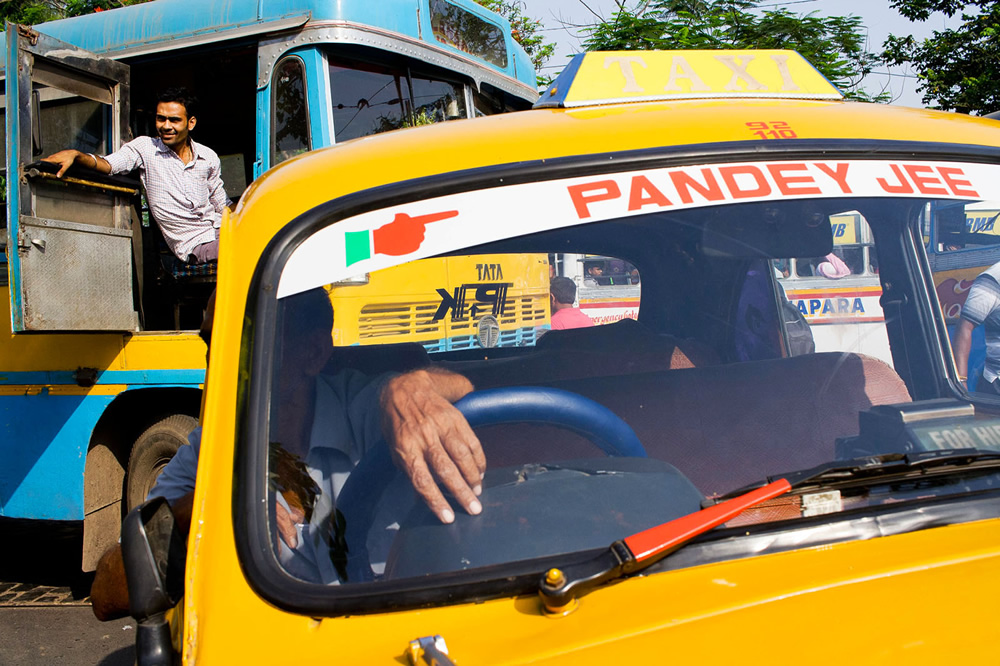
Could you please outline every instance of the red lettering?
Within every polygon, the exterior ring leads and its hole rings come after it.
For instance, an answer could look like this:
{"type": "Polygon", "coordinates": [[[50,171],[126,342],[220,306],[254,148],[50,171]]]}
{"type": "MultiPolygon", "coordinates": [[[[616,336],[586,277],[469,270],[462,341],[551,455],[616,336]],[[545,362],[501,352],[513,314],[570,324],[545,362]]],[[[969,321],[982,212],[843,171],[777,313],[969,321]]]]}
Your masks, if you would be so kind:
{"type": "Polygon", "coordinates": [[[567,188],[580,220],[591,216],[588,205],[595,202],[617,199],[621,194],[618,184],[613,180],[607,180],[568,186],[567,188]]]}
{"type": "Polygon", "coordinates": [[[682,202],[688,204],[693,203],[693,198],[690,193],[692,189],[707,201],[719,201],[724,199],[724,195],[712,171],[708,168],[702,168],[701,173],[705,181],[704,185],[694,179],[689,173],[682,171],[675,171],[670,173],[671,180],[682,202]]]}
{"type": "Polygon", "coordinates": [[[904,165],[905,170],[919,191],[924,194],[934,194],[947,195],[948,191],[941,187],[941,183],[933,174],[933,170],[930,166],[910,165],[904,165]],[[923,173],[928,173],[932,174],[931,176],[920,175],[923,173]]]}
{"type": "Polygon", "coordinates": [[[894,184],[890,184],[886,179],[881,178],[875,179],[884,190],[889,193],[908,194],[913,193],[913,188],[907,180],[898,165],[893,164],[889,166],[897,178],[898,182],[894,184]]]}
{"type": "Polygon", "coordinates": [[[647,205],[657,205],[661,207],[671,206],[671,203],[668,198],[653,185],[645,176],[640,175],[632,178],[628,210],[633,211],[638,210],[647,205]]]}
{"type": "Polygon", "coordinates": [[[782,165],[774,164],[767,165],[767,167],[778,188],[783,195],[807,194],[820,194],[821,190],[817,187],[794,186],[797,183],[816,183],[811,175],[785,175],[789,171],[807,171],[807,166],[803,163],[795,163],[782,165]]]}
{"type": "Polygon", "coordinates": [[[967,180],[958,180],[953,177],[958,176],[965,177],[964,171],[960,168],[956,167],[936,167],[942,178],[954,194],[960,196],[969,196],[977,198],[981,198],[979,193],[971,188],[971,183],[967,180]]]}
{"type": "Polygon", "coordinates": [[[838,163],[832,166],[825,163],[815,163],[816,167],[825,174],[833,179],[841,189],[843,194],[851,194],[852,190],[847,183],[847,173],[849,164],[845,163],[838,163]]]}
{"type": "Polygon", "coordinates": [[[740,166],[723,166],[718,170],[732,197],[738,199],[765,196],[771,193],[771,188],[763,173],[758,167],[751,165],[744,165],[740,166]],[[756,187],[748,189],[742,189],[736,179],[741,175],[749,175],[756,181],[756,187]]]}

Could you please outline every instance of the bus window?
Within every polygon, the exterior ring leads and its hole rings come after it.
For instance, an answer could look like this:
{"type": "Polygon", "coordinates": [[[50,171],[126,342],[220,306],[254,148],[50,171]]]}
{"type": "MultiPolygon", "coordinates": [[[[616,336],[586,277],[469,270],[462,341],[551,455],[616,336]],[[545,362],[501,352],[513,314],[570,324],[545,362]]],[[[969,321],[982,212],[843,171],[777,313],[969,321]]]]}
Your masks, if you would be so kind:
{"type": "Polygon", "coordinates": [[[338,142],[391,130],[466,117],[464,89],[460,83],[442,81],[425,74],[412,73],[409,69],[368,63],[352,62],[330,58],[330,68],[335,138],[338,142]]]}
{"type": "Polygon", "coordinates": [[[487,84],[483,84],[479,90],[473,90],[472,95],[475,117],[511,112],[521,109],[523,102],[487,84]]]}
{"type": "Polygon", "coordinates": [[[605,255],[570,254],[554,254],[550,256],[553,277],[560,276],[571,278],[577,286],[577,306],[595,325],[610,324],[626,318],[637,319],[640,305],[640,270],[627,260],[605,255]]]}
{"type": "Polygon", "coordinates": [[[467,117],[463,85],[433,79],[425,75],[411,74],[411,85],[413,101],[414,116],[413,125],[420,125],[459,119],[467,117]]]}
{"type": "Polygon", "coordinates": [[[107,119],[105,113],[106,106],[96,101],[73,95],[44,85],[36,84],[34,89],[39,93],[41,117],[40,145],[36,146],[37,155],[49,155],[66,147],[73,147],[83,152],[104,154],[108,152],[106,132],[107,119]]]}
{"type": "Polygon", "coordinates": [[[503,31],[496,25],[485,20],[465,9],[444,0],[430,0],[431,23],[434,36],[438,41],[476,56],[498,67],[506,67],[508,59],[503,31]]]}
{"type": "Polygon", "coordinates": [[[993,246],[1000,242],[1000,232],[997,228],[997,221],[1000,216],[1000,207],[997,202],[986,201],[964,206],[961,202],[936,206],[930,212],[937,235],[936,252],[949,252],[993,246]]]}
{"type": "Polygon", "coordinates": [[[879,299],[882,293],[874,238],[865,217],[856,210],[829,215],[833,239],[832,251],[824,256],[773,260],[776,276],[791,309],[781,302],[784,315],[785,337],[789,342],[788,354],[797,355],[814,344],[815,351],[850,351],[868,354],[891,364],[892,360],[879,299]]]}
{"type": "Polygon", "coordinates": [[[280,63],[275,71],[272,116],[273,129],[272,134],[272,166],[311,148],[308,112],[306,101],[304,64],[299,57],[289,57],[280,63]]]}

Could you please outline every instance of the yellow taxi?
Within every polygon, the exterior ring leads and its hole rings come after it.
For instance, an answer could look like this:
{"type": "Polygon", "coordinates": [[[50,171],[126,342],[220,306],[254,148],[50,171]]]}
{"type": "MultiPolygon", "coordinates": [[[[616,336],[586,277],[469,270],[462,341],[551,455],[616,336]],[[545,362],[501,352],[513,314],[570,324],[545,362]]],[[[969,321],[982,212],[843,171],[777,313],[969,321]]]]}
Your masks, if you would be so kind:
{"type": "MultiPolygon", "coordinates": [[[[982,663],[995,660],[1000,637],[994,604],[1000,593],[1000,398],[966,392],[956,370],[922,239],[933,218],[1000,201],[1000,122],[949,113],[849,102],[797,53],[787,51],[586,53],[577,57],[530,111],[370,136],[289,160],[257,180],[224,225],[191,534],[179,535],[163,502],[151,501],[131,514],[124,538],[134,616],[140,619],[140,663],[179,657],[183,663],[503,664],[708,663],[982,663]],[[436,476],[449,507],[426,502],[385,424],[393,419],[385,392],[395,379],[419,372],[467,380],[476,389],[455,403],[474,430],[486,463],[481,483],[455,462],[478,495],[473,502],[436,476]],[[490,290],[428,289],[424,304],[399,310],[415,329],[442,317],[468,319],[478,333],[462,348],[429,347],[414,341],[333,346],[330,331],[339,298],[406,263],[476,256],[490,290]],[[882,293],[878,320],[845,317],[837,335],[819,336],[781,287],[783,265],[834,283],[845,276],[836,259],[835,226],[847,218],[863,220],[872,240],[856,270],[877,277],[882,293]],[[608,278],[578,270],[594,255],[627,279],[632,314],[601,319],[554,294],[608,278]],[[498,345],[497,321],[522,307],[542,308],[543,331],[521,344],[498,345]],[[508,297],[540,261],[547,261],[554,293],[548,305],[508,297]],[[885,359],[864,352],[871,334],[888,340],[885,359]]],[[[863,295],[842,290],[845,312],[864,306],[863,295]]]]}

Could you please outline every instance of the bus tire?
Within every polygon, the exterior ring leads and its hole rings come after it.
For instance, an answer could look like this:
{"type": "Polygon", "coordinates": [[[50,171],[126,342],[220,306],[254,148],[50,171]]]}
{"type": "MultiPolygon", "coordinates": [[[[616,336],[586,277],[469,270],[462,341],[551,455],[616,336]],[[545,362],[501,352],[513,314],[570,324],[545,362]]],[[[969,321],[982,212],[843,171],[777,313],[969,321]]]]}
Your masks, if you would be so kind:
{"type": "Polygon", "coordinates": [[[179,447],[188,443],[188,435],[198,424],[197,419],[188,415],[175,414],[158,421],[145,430],[136,440],[130,453],[126,478],[125,498],[126,512],[143,502],[163,469],[176,453],[179,447]]]}

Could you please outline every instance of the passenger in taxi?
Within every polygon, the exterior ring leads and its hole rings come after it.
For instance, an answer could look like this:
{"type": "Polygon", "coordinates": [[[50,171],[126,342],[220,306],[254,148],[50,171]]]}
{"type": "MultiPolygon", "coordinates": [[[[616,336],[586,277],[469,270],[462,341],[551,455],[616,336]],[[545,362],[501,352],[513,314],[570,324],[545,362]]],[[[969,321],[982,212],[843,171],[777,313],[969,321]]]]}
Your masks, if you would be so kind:
{"type": "MultiPolygon", "coordinates": [[[[274,395],[280,397],[272,415],[270,476],[276,495],[275,514],[279,560],[291,574],[310,580],[337,582],[343,574],[335,560],[339,513],[335,501],[354,465],[384,439],[388,444],[397,465],[406,473],[417,493],[444,524],[453,522],[455,515],[438,484],[446,488],[473,516],[483,511],[478,497],[486,464],[480,442],[453,403],[472,390],[472,384],[462,375],[435,368],[420,369],[397,375],[368,376],[356,370],[341,369],[333,374],[323,372],[334,350],[332,340],[333,309],[327,293],[319,288],[285,299],[281,360],[274,395]]],[[[166,467],[148,496],[168,499],[182,533],[189,530],[201,439],[200,426],[166,467]]],[[[128,614],[128,594],[120,545],[115,545],[101,558],[90,594],[97,619],[110,620],[128,614]]],[[[209,303],[201,333],[206,340],[210,339],[214,297],[209,303]]]]}

